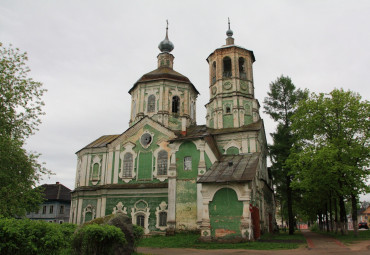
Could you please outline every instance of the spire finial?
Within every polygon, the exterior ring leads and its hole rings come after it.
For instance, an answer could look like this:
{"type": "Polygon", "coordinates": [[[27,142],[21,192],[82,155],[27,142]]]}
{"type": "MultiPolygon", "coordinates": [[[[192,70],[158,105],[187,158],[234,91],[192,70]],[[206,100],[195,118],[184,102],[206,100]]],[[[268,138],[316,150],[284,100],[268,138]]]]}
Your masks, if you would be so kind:
{"type": "Polygon", "coordinates": [[[167,19],[166,21],[167,24],[166,29],[166,38],[168,41],[168,27],[169,23],[167,19]]]}
{"type": "Polygon", "coordinates": [[[158,45],[160,46],[158,46],[161,52],[165,52],[169,53],[170,52],[174,49],[174,45],[173,44],[168,38],[168,25],[169,23],[167,19],[166,22],[167,23],[166,30],[166,36],[164,40],[158,45]]]}
{"type": "Polygon", "coordinates": [[[230,28],[230,19],[228,16],[228,29],[226,33],[226,34],[228,37],[232,37],[233,33],[233,32],[230,28]]]}

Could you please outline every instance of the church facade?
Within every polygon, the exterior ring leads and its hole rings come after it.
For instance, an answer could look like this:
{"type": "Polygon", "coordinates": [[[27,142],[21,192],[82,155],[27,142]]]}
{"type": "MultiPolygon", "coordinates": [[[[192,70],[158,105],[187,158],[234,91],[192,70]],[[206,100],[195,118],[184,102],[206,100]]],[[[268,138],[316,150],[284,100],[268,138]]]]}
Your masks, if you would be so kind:
{"type": "Polygon", "coordinates": [[[196,125],[196,100],[199,94],[196,88],[187,77],[173,70],[174,57],[171,53],[174,47],[168,36],[168,27],[165,38],[159,45],[158,68],[142,76],[129,91],[131,98],[131,111],[128,129],[121,134],[102,136],[77,152],[77,164],[75,188],[72,192],[70,222],[81,224],[97,217],[118,213],[127,214],[132,220],[133,224],[142,225],[146,234],[170,233],[183,230],[199,230],[203,239],[239,237],[246,239],[258,238],[260,231],[272,231],[274,219],[274,200],[271,177],[266,166],[267,148],[263,122],[259,114],[259,102],[254,97],[254,89],[252,65],[255,60],[253,52],[234,44],[233,32],[229,28],[225,45],[213,51],[207,59],[209,66],[209,89],[210,99],[206,106],[207,111],[206,125],[196,125]]]}

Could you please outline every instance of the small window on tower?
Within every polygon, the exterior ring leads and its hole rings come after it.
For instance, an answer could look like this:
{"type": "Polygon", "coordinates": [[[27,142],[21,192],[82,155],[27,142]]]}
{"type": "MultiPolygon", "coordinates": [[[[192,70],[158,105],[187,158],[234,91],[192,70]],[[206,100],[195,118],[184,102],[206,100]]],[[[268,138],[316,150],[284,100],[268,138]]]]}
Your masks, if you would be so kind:
{"type": "Polygon", "coordinates": [[[212,83],[213,85],[216,81],[216,62],[213,62],[212,67],[212,83]]]}
{"type": "Polygon", "coordinates": [[[148,98],[148,101],[147,112],[150,113],[155,111],[155,97],[154,95],[150,95],[148,98]]]}
{"type": "Polygon", "coordinates": [[[226,106],[226,113],[230,113],[231,111],[230,106],[226,106]]]}
{"type": "Polygon", "coordinates": [[[179,113],[180,111],[180,98],[178,96],[174,96],[172,99],[172,112],[175,113],[179,113]]]}
{"type": "Polygon", "coordinates": [[[244,58],[240,57],[239,60],[239,74],[241,79],[245,79],[247,78],[246,73],[245,66],[245,62],[244,58]]]}
{"type": "Polygon", "coordinates": [[[225,57],[223,60],[223,77],[231,77],[232,75],[232,66],[230,57],[225,57]]]}

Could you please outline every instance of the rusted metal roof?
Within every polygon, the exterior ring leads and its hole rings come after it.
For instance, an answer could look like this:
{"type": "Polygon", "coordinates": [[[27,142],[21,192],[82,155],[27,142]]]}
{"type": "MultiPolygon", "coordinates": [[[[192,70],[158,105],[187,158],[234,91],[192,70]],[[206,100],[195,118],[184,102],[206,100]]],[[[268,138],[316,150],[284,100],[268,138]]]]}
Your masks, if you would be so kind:
{"type": "Polygon", "coordinates": [[[255,122],[238,128],[229,128],[215,129],[206,127],[206,125],[201,125],[191,126],[187,128],[186,135],[184,136],[180,136],[170,141],[190,140],[205,137],[211,135],[227,134],[232,133],[248,131],[257,131],[261,129],[263,121],[261,119],[255,122]]]}
{"type": "Polygon", "coordinates": [[[80,151],[84,149],[93,148],[98,148],[105,147],[112,142],[121,135],[105,135],[103,136],[102,136],[86,146],[80,150],[80,151]]]}
{"type": "Polygon", "coordinates": [[[207,173],[198,180],[198,183],[212,183],[235,182],[240,182],[251,181],[255,177],[259,160],[261,153],[255,153],[240,155],[224,155],[221,160],[214,163],[209,171],[205,172],[207,173]]]}
{"type": "Polygon", "coordinates": [[[143,75],[133,86],[129,91],[129,94],[136,87],[138,83],[165,79],[166,80],[171,80],[179,82],[182,82],[190,84],[197,94],[199,94],[198,90],[195,87],[190,81],[187,77],[175,71],[171,68],[167,67],[161,67],[159,68],[154,70],[148,73],[143,75]]]}

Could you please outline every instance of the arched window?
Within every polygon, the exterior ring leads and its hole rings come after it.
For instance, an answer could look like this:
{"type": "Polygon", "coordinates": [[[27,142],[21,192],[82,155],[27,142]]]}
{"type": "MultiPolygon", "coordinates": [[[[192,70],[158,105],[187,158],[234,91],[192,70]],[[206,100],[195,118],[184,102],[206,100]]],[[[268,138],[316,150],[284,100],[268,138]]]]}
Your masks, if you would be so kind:
{"type": "Polygon", "coordinates": [[[138,216],[137,214],[136,221],[136,225],[140,226],[144,228],[144,224],[145,216],[140,214],[138,216]]]}
{"type": "Polygon", "coordinates": [[[167,167],[168,155],[167,151],[163,150],[158,153],[157,167],[158,171],[157,174],[160,175],[167,175],[167,167]]]}
{"type": "Polygon", "coordinates": [[[212,83],[213,85],[216,81],[216,62],[214,61],[212,65],[212,83]]]}
{"type": "Polygon", "coordinates": [[[232,66],[230,57],[225,57],[223,60],[223,77],[231,77],[232,75],[232,66]]]}
{"type": "Polygon", "coordinates": [[[92,178],[94,180],[98,180],[99,178],[99,165],[100,164],[96,163],[93,165],[93,169],[92,178]]]}
{"type": "Polygon", "coordinates": [[[172,99],[172,112],[175,113],[179,113],[180,111],[180,98],[178,96],[174,96],[172,99]]]}
{"type": "Polygon", "coordinates": [[[162,227],[167,226],[167,213],[165,212],[160,212],[159,215],[159,226],[162,227]]]}
{"type": "Polygon", "coordinates": [[[247,78],[246,74],[245,65],[245,59],[241,57],[240,56],[238,63],[239,61],[239,75],[241,79],[245,79],[247,78]]]}
{"type": "Polygon", "coordinates": [[[231,110],[230,106],[226,106],[226,113],[230,113],[231,111],[231,110]]]}
{"type": "Polygon", "coordinates": [[[123,172],[122,177],[130,177],[132,176],[133,162],[133,155],[131,153],[127,153],[124,155],[123,164],[123,172]]]}
{"type": "Polygon", "coordinates": [[[150,95],[148,98],[147,112],[150,113],[155,111],[155,97],[154,95],[150,95]]]}

